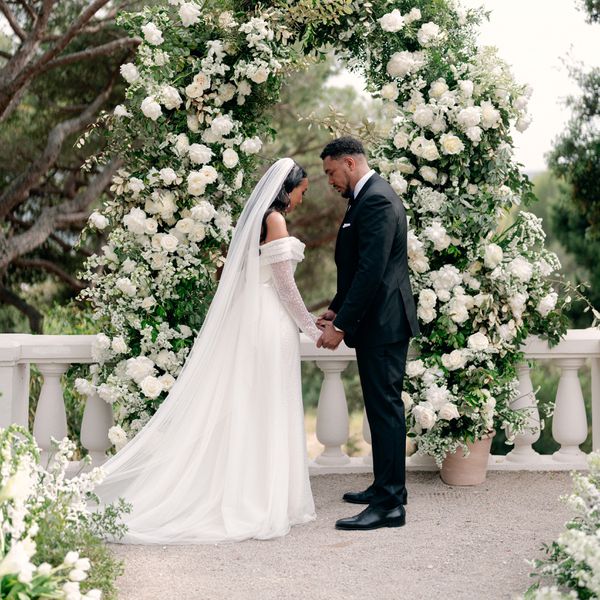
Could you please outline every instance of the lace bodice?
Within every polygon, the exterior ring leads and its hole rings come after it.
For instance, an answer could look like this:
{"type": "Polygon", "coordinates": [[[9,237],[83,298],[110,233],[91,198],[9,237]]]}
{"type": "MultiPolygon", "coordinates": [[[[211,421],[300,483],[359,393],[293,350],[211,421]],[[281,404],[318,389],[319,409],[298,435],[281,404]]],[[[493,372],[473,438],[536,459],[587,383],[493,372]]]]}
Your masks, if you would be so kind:
{"type": "Polygon", "coordinates": [[[295,237],[285,237],[260,245],[260,281],[264,284],[270,284],[275,288],[280,299],[299,328],[315,341],[319,339],[321,331],[316,327],[314,317],[308,312],[297,288],[294,278],[294,272],[297,264],[303,260],[305,245],[295,237]]]}

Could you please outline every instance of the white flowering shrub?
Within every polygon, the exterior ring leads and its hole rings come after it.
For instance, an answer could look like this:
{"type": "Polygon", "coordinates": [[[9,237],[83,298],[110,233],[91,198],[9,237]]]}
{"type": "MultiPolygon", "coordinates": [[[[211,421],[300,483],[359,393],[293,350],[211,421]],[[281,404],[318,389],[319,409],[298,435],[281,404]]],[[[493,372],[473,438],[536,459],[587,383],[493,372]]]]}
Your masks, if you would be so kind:
{"type": "Polygon", "coordinates": [[[75,446],[67,439],[56,444],[50,465],[46,470],[39,462],[39,450],[30,434],[20,426],[13,426],[0,430],[0,598],[63,598],[67,600],[93,600],[115,598],[114,580],[121,572],[121,565],[113,560],[99,537],[106,534],[119,537],[125,530],[118,520],[121,513],[128,508],[123,502],[95,514],[90,514],[85,500],[94,499],[93,489],[103,478],[102,469],[95,469],[72,478],[66,478],[66,470],[75,446]],[[80,556],[81,551],[90,552],[91,556],[80,556]]]}
{"type": "Polygon", "coordinates": [[[578,598],[584,600],[600,597],[600,452],[594,452],[588,456],[589,474],[574,473],[573,478],[574,488],[572,494],[565,499],[575,515],[566,525],[566,529],[555,542],[544,546],[547,554],[547,559],[533,561],[533,565],[536,569],[532,575],[539,580],[525,594],[525,600],[565,600],[569,598],[578,598]]]}
{"type": "Polygon", "coordinates": [[[256,173],[256,155],[270,129],[264,111],[276,101],[284,72],[304,66],[307,57],[330,43],[350,68],[363,72],[374,95],[383,98],[387,125],[385,135],[372,150],[372,162],[403,199],[410,217],[408,257],[423,335],[416,342],[421,357],[408,365],[404,397],[411,435],[418,437],[419,448],[441,461],[447,452],[500,426],[518,432],[527,415],[509,409],[516,392],[515,366],[522,358],[518,348],[527,334],[540,334],[556,341],[566,328],[560,310],[563,304],[549,281],[559,267],[556,256],[544,249],[544,234],[539,220],[528,212],[519,213],[514,224],[503,232],[498,225],[514,206],[531,199],[530,184],[513,160],[511,130],[527,128],[529,88],[515,82],[508,68],[492,49],[478,48],[473,35],[481,13],[463,10],[451,0],[420,2],[409,0],[362,2],[349,0],[252,3],[211,1],[202,4],[172,0],[167,4],[120,17],[123,25],[143,39],[134,62],[123,65],[120,72],[129,84],[126,101],[108,121],[114,149],[126,162],[112,185],[113,198],[90,217],[90,227],[111,230],[102,254],[89,260],[87,276],[93,286],[83,294],[90,300],[105,331],[98,335],[94,354],[99,364],[90,381],[78,381],[81,389],[94,387],[102,398],[114,406],[117,424],[109,434],[118,449],[143,427],[167,393],[181,369],[208,304],[236,214],[256,173]]]}

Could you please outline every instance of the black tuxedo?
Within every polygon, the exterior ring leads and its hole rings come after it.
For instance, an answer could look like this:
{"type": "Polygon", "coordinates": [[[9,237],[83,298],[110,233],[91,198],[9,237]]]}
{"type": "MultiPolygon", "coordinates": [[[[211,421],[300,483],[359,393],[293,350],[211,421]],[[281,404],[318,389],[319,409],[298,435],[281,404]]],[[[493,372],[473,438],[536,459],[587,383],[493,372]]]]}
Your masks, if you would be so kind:
{"type": "Polygon", "coordinates": [[[389,184],[377,174],[373,174],[351,202],[338,232],[335,253],[337,272],[337,292],[329,308],[337,313],[334,325],[345,332],[344,341],[350,347],[355,347],[365,406],[371,430],[374,467],[374,482],[371,488],[376,494],[371,504],[392,508],[398,505],[405,499],[405,455],[406,433],[404,410],[401,395],[409,338],[419,333],[415,304],[410,284],[407,256],[407,223],[403,204],[389,184]]]}

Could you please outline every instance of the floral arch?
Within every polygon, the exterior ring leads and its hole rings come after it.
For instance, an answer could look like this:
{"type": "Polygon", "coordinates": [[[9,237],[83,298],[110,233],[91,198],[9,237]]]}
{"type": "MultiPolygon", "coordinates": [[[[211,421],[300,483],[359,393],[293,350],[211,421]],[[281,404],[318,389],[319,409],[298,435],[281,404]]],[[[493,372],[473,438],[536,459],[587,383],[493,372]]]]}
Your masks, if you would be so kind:
{"type": "Polygon", "coordinates": [[[127,100],[107,121],[114,148],[125,163],[112,185],[113,198],[90,217],[90,227],[111,230],[102,254],[89,259],[87,276],[93,286],[84,292],[105,332],[97,336],[95,351],[98,362],[91,381],[77,380],[80,391],[95,390],[114,407],[117,423],[110,436],[118,448],[147,422],[167,393],[181,369],[211,297],[232,225],[259,169],[262,141],[272,134],[265,110],[275,102],[285,75],[318,57],[324,47],[333,48],[352,70],[363,72],[371,93],[384,99],[390,124],[386,135],[370,150],[371,162],[402,197],[410,216],[409,261],[424,336],[415,341],[421,358],[408,364],[404,399],[411,430],[423,451],[441,459],[446,452],[496,426],[519,430],[527,416],[509,407],[516,394],[515,368],[522,339],[535,332],[557,340],[565,326],[549,278],[559,267],[556,256],[543,248],[544,236],[539,219],[521,211],[510,228],[498,231],[499,218],[532,196],[529,182],[512,159],[511,125],[522,131],[527,125],[528,87],[517,84],[493,49],[478,48],[474,36],[482,13],[464,10],[452,0],[374,0],[370,3],[348,0],[207,1],[203,4],[171,0],[166,4],[121,16],[121,24],[142,40],[135,61],[120,67],[128,86],[127,100]]]}

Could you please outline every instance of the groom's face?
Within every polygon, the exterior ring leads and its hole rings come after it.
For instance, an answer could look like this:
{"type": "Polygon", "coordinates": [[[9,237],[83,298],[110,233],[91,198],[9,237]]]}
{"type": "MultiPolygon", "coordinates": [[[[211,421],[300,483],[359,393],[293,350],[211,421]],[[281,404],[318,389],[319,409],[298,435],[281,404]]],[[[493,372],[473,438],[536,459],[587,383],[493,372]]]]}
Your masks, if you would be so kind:
{"type": "Polygon", "coordinates": [[[350,157],[341,157],[336,159],[328,156],[323,159],[323,169],[328,178],[328,183],[345,198],[349,198],[352,192],[351,180],[354,164],[354,160],[350,157]]]}

